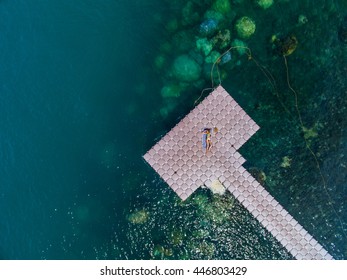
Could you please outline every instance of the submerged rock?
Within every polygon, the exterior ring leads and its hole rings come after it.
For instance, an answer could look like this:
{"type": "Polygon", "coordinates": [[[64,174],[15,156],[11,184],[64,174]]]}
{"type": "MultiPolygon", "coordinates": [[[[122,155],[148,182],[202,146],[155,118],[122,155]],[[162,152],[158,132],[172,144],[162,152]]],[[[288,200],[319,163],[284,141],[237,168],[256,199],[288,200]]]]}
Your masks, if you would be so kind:
{"type": "Polygon", "coordinates": [[[198,80],[201,74],[201,68],[199,64],[193,59],[188,55],[181,55],[175,59],[172,70],[174,75],[178,80],[183,81],[189,82],[198,80]]]}
{"type": "Polygon", "coordinates": [[[257,5],[262,8],[265,9],[267,9],[273,5],[274,1],[272,0],[256,0],[257,5]]]}
{"type": "Polygon", "coordinates": [[[216,249],[214,244],[205,240],[201,241],[203,242],[196,243],[195,252],[203,259],[212,259],[216,249]]]}
{"type": "Polygon", "coordinates": [[[174,230],[170,235],[170,242],[174,245],[181,245],[183,244],[183,240],[185,236],[185,233],[183,231],[179,230],[174,230]]]}
{"type": "Polygon", "coordinates": [[[276,37],[274,41],[276,48],[277,51],[280,55],[287,56],[291,54],[296,50],[298,43],[297,38],[293,35],[286,37],[283,39],[278,39],[276,37]]]}
{"type": "Polygon", "coordinates": [[[213,48],[213,44],[206,38],[199,38],[198,40],[197,38],[196,45],[197,49],[201,52],[206,56],[211,52],[213,48]]]}
{"type": "Polygon", "coordinates": [[[232,41],[231,46],[234,47],[239,54],[242,55],[246,53],[247,44],[241,40],[237,39],[236,39],[232,41]]]}
{"type": "Polygon", "coordinates": [[[204,18],[207,19],[212,19],[218,22],[222,22],[224,19],[224,15],[219,12],[212,10],[207,10],[204,15],[204,18]]]}
{"type": "Polygon", "coordinates": [[[221,65],[228,63],[230,60],[231,62],[232,56],[230,51],[229,51],[223,55],[220,62],[221,65]]]}
{"type": "Polygon", "coordinates": [[[292,165],[291,164],[292,159],[287,156],[284,156],[282,159],[282,161],[280,165],[282,168],[288,168],[292,165]]]}
{"type": "Polygon", "coordinates": [[[203,211],[203,210],[205,207],[209,202],[209,200],[207,196],[203,194],[199,194],[199,193],[194,196],[192,201],[198,208],[199,209],[203,211]]]}
{"type": "Polygon", "coordinates": [[[172,256],[173,254],[173,252],[171,248],[165,248],[164,246],[160,245],[156,244],[158,245],[155,245],[151,253],[152,257],[157,258],[163,259],[163,258],[172,256]]]}
{"type": "Polygon", "coordinates": [[[226,193],[223,195],[213,196],[212,200],[205,206],[204,210],[205,216],[209,221],[215,225],[218,224],[223,224],[228,220],[229,220],[232,214],[231,210],[234,206],[235,200],[230,193],[226,193]]]}
{"type": "Polygon", "coordinates": [[[222,14],[226,14],[225,15],[231,12],[231,8],[230,1],[228,0],[217,0],[213,3],[212,8],[212,9],[222,14]]]}
{"type": "Polygon", "coordinates": [[[155,245],[151,253],[152,257],[159,258],[157,257],[162,258],[164,255],[164,247],[160,245],[155,245]]]}
{"type": "Polygon", "coordinates": [[[179,85],[175,84],[171,84],[164,86],[161,90],[161,96],[164,98],[174,98],[179,97],[182,91],[182,89],[179,85]]]}
{"type": "Polygon", "coordinates": [[[301,14],[298,16],[298,18],[297,22],[298,26],[300,26],[306,24],[308,21],[307,17],[305,15],[301,14]]]}
{"type": "Polygon", "coordinates": [[[265,182],[267,177],[266,176],[265,172],[262,170],[256,167],[251,167],[249,170],[250,174],[261,184],[263,185],[265,182]]]}
{"type": "Polygon", "coordinates": [[[316,138],[318,135],[318,130],[319,126],[317,123],[316,125],[310,128],[302,127],[303,135],[306,140],[313,138],[316,138]]]}
{"type": "Polygon", "coordinates": [[[208,230],[201,228],[199,228],[199,229],[193,232],[192,235],[195,238],[204,239],[208,238],[210,234],[208,230]]]}
{"type": "Polygon", "coordinates": [[[225,28],[222,32],[221,29],[212,39],[213,42],[216,47],[220,49],[224,49],[230,45],[231,36],[230,34],[230,30],[226,29],[225,28]]]}
{"type": "Polygon", "coordinates": [[[206,57],[205,60],[206,63],[212,64],[216,62],[217,62],[217,61],[221,54],[220,53],[216,51],[212,51],[209,56],[206,57]]]}
{"type": "Polygon", "coordinates": [[[207,19],[200,24],[199,28],[199,32],[204,36],[210,35],[217,31],[218,27],[218,21],[210,18],[211,19],[207,19]]]}
{"type": "Polygon", "coordinates": [[[130,214],[128,217],[128,221],[132,223],[133,224],[141,224],[145,223],[148,219],[149,215],[147,211],[143,209],[141,210],[140,210],[130,214]]]}
{"type": "Polygon", "coordinates": [[[255,22],[250,18],[245,16],[239,19],[238,19],[235,25],[235,28],[239,36],[240,37],[245,39],[251,37],[249,36],[253,35],[256,29],[256,27],[255,22]]]}

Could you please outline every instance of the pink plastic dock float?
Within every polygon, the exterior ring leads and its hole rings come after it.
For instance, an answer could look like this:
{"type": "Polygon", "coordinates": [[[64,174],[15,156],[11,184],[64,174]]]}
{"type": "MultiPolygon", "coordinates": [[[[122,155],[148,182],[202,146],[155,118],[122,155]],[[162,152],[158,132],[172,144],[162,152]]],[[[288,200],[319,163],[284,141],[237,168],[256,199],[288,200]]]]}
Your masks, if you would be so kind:
{"type": "Polygon", "coordinates": [[[269,194],[242,165],[246,160],[236,151],[260,128],[226,91],[223,87],[219,86],[212,92],[157,143],[145,154],[144,158],[160,176],[176,193],[182,200],[186,200],[198,188],[204,186],[211,188],[216,183],[232,193],[245,208],[297,259],[333,259],[333,257],[269,194]],[[204,128],[211,128],[212,148],[208,151],[202,147],[202,137],[204,128]],[[213,132],[214,128],[218,128],[218,132],[213,132]]]}

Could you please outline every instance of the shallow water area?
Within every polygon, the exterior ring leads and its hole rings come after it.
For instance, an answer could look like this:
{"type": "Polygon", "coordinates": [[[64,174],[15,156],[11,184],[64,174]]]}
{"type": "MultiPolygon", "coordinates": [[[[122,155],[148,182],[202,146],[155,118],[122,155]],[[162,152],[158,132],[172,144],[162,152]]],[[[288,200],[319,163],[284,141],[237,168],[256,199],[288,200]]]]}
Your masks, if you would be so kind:
{"type": "Polygon", "coordinates": [[[157,1],[123,0],[91,1],[30,1],[17,0],[0,2],[2,40],[0,44],[1,74],[0,110],[3,116],[0,125],[0,259],[293,259],[289,252],[230,194],[213,194],[207,189],[200,189],[183,203],[142,158],[143,154],[193,108],[203,89],[211,87],[211,75],[214,87],[220,82],[261,128],[239,151],[248,160],[244,165],[284,207],[336,259],[347,259],[346,235],[347,153],[347,82],[345,75],[347,68],[347,46],[339,36],[347,8],[347,1],[294,1],[278,0],[264,10],[251,0],[157,1]],[[248,38],[240,38],[235,28],[236,21],[243,16],[251,17],[257,27],[248,38]],[[290,35],[296,36],[298,43],[295,50],[284,59],[274,44],[290,35]],[[226,61],[216,64],[212,73],[213,62],[233,44],[250,47],[252,56],[250,60],[244,48],[231,50],[226,61]],[[177,72],[177,68],[184,67],[184,77],[177,72]]]}

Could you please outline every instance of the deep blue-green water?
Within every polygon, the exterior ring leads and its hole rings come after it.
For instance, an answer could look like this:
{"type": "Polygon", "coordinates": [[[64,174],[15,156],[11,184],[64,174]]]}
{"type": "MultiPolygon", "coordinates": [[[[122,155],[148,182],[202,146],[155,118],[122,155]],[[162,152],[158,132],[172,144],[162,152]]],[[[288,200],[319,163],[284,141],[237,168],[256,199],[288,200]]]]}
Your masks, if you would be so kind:
{"type": "Polygon", "coordinates": [[[215,196],[205,189],[200,189],[183,203],[144,161],[141,156],[192,108],[202,89],[211,86],[210,75],[211,63],[204,62],[205,56],[196,49],[196,40],[203,37],[213,40],[219,30],[230,30],[227,47],[239,36],[233,27],[238,18],[248,15],[256,24],[256,31],[249,39],[242,39],[251,50],[256,61],[271,73],[271,77],[245,56],[233,51],[229,62],[220,66],[222,84],[262,128],[240,151],[248,161],[245,165],[292,215],[337,259],[347,259],[346,214],[347,188],[347,80],[347,46],[338,35],[347,9],[347,1],[291,1],[279,0],[266,10],[259,8],[253,0],[231,1],[79,0],[72,1],[64,0],[2,0],[0,4],[0,87],[0,259],[292,259],[291,255],[230,195],[215,196]],[[293,34],[298,40],[297,49],[287,57],[291,85],[297,91],[299,108],[306,131],[300,125],[293,94],[288,87],[283,57],[274,51],[273,35],[280,39],[293,34]],[[175,59],[182,54],[191,56],[202,68],[200,77],[192,81],[179,81],[171,69],[175,59]],[[202,34],[201,27],[205,11],[213,9],[222,15],[217,28],[210,34],[202,34]],[[318,160],[326,185],[322,180],[312,155],[305,146],[305,138],[318,160]],[[170,87],[176,94],[165,97],[164,87],[170,87]]]}

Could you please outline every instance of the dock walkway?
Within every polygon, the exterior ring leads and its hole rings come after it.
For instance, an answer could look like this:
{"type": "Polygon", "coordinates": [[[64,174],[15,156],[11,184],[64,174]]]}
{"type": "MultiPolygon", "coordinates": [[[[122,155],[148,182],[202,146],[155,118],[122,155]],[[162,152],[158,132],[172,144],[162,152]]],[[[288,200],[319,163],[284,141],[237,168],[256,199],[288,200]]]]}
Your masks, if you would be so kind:
{"type": "Polygon", "coordinates": [[[161,177],[177,194],[184,201],[197,189],[202,186],[211,187],[212,182],[219,181],[227,190],[231,192],[241,204],[297,259],[333,259],[329,253],[270,195],[242,165],[246,160],[236,151],[260,128],[226,91],[221,85],[211,93],[144,155],[144,159],[148,162],[161,177]],[[212,134],[213,144],[211,151],[206,154],[201,147],[202,129],[218,127],[218,133],[212,134]]]}

